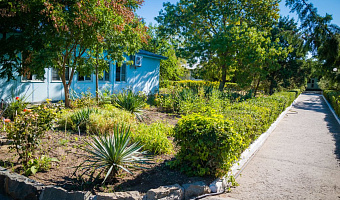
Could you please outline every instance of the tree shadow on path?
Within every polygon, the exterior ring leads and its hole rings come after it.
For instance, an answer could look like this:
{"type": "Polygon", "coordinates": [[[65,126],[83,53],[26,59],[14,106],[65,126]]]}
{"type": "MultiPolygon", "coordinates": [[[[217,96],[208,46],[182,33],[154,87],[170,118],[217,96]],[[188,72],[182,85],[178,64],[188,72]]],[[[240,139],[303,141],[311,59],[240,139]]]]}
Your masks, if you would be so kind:
{"type": "MultiPolygon", "coordinates": [[[[326,121],[328,130],[332,135],[335,142],[335,150],[334,152],[339,163],[340,165],[340,126],[321,95],[317,95],[316,97],[313,97],[306,101],[300,102],[294,105],[294,108],[312,111],[316,112],[320,112],[325,114],[325,116],[324,120],[326,121]]],[[[303,94],[305,95],[309,95],[314,96],[317,94],[303,94]]]]}

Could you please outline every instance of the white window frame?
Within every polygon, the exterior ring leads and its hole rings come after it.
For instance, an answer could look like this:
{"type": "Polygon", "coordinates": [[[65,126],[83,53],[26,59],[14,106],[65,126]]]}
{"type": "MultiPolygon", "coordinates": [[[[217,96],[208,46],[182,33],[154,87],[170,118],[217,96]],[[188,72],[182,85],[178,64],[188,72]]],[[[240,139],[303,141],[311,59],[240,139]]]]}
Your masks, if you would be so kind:
{"type": "Polygon", "coordinates": [[[121,83],[122,82],[126,82],[127,78],[127,67],[126,63],[123,63],[121,67],[118,67],[118,63],[116,63],[115,66],[115,82],[121,83]],[[117,70],[118,68],[122,69],[123,67],[123,65],[125,69],[125,73],[121,73],[121,70],[119,70],[119,80],[117,80],[118,74],[117,70]],[[122,77],[124,77],[124,80],[122,80],[122,77]],[[124,74],[123,76],[121,75],[124,74]]]}
{"type": "MultiPolygon", "coordinates": [[[[53,80],[53,72],[57,70],[56,68],[51,68],[51,82],[62,82],[61,78],[58,74],[59,80],[53,80]]],[[[67,82],[69,81],[72,68],[66,66],[66,70],[68,70],[68,79],[66,79],[66,83],[67,82]]]]}

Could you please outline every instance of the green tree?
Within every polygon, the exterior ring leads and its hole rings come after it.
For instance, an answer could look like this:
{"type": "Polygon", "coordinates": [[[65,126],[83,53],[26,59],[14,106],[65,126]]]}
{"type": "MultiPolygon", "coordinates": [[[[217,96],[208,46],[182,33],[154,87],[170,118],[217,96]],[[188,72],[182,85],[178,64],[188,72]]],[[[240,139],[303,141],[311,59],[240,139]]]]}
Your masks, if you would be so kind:
{"type": "Polygon", "coordinates": [[[143,49],[151,52],[159,54],[168,58],[167,60],[162,60],[160,64],[160,80],[180,80],[180,77],[184,77],[187,72],[184,66],[185,64],[185,60],[180,58],[176,55],[175,42],[171,37],[161,34],[158,27],[150,24],[148,28],[148,34],[150,38],[149,42],[143,44],[143,49]]]}
{"type": "MultiPolygon", "coordinates": [[[[39,23],[35,31],[39,33],[38,35],[43,44],[43,48],[33,48],[29,65],[29,70],[34,66],[42,70],[46,67],[51,66],[57,69],[63,83],[65,96],[65,105],[70,107],[69,96],[69,89],[75,72],[82,76],[90,75],[96,69],[100,71],[105,70],[108,65],[101,64],[105,58],[122,63],[125,59],[125,54],[132,54],[139,50],[143,41],[146,42],[146,28],[134,14],[134,11],[142,4],[143,0],[116,1],[108,0],[75,0],[71,1],[36,1],[40,9],[35,10],[37,17],[47,18],[46,23],[39,23]],[[70,77],[66,77],[66,72],[68,66],[70,69],[70,77]]],[[[26,5],[30,6],[32,2],[26,1],[26,5]]],[[[19,27],[20,31],[25,32],[23,28],[19,27]]],[[[33,34],[30,38],[35,37],[33,34]]]]}
{"type": "MultiPolygon", "coordinates": [[[[9,79],[8,80],[16,78],[15,73],[16,71],[20,75],[24,75],[28,72],[26,67],[30,60],[31,52],[37,50],[44,48],[44,45],[42,40],[43,32],[37,31],[43,26],[49,23],[49,20],[47,16],[39,13],[45,8],[42,0],[4,0],[0,2],[0,11],[1,15],[0,20],[0,73],[0,77],[9,79]]],[[[36,66],[30,66],[30,73],[36,74],[40,77],[43,77],[44,69],[36,66]]]]}
{"type": "Polygon", "coordinates": [[[286,0],[286,6],[289,6],[292,10],[292,11],[297,13],[301,21],[301,25],[300,29],[304,36],[305,44],[307,48],[311,51],[314,57],[318,59],[322,63],[322,74],[323,78],[327,80],[331,83],[340,83],[340,72],[334,72],[333,69],[335,68],[340,69],[340,29],[338,25],[332,24],[331,25],[332,17],[329,13],[324,16],[319,15],[316,8],[314,7],[312,3],[308,3],[308,0],[286,0]]]}
{"type": "Polygon", "coordinates": [[[275,23],[278,18],[278,1],[274,0],[266,0],[262,1],[250,0],[233,1],[201,0],[181,0],[175,5],[168,3],[164,4],[164,9],[156,19],[160,24],[160,29],[170,35],[177,36],[175,37],[179,42],[179,55],[185,58],[192,64],[199,62],[202,67],[209,66],[212,71],[217,74],[220,81],[220,89],[223,89],[228,75],[241,66],[248,66],[254,62],[258,62],[257,66],[261,66],[260,63],[261,59],[254,61],[254,55],[256,58],[263,53],[272,51],[268,48],[263,51],[263,47],[255,48],[261,43],[265,43],[268,32],[275,23]],[[251,55],[244,53],[250,51],[248,50],[256,51],[251,53],[251,55]],[[252,48],[248,48],[246,44],[251,44],[252,48]]]}
{"type": "Polygon", "coordinates": [[[286,57],[279,58],[278,63],[281,67],[273,71],[267,75],[267,78],[269,86],[269,93],[272,94],[276,88],[295,88],[304,86],[307,78],[309,78],[311,70],[309,66],[305,61],[308,50],[304,46],[304,41],[295,21],[286,17],[282,17],[279,21],[277,25],[273,28],[271,32],[272,40],[273,41],[279,38],[279,45],[283,48],[288,50],[288,56],[286,57]]]}

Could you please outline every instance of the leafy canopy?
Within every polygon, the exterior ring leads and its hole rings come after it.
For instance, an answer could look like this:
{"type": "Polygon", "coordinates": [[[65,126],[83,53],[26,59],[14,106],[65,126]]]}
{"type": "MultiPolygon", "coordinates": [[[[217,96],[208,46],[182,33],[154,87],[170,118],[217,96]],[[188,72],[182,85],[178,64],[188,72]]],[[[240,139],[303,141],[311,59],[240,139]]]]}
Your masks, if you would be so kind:
{"type": "Polygon", "coordinates": [[[160,29],[166,34],[174,36],[178,41],[179,47],[178,51],[180,56],[186,58],[191,64],[198,63],[212,74],[216,74],[215,78],[221,81],[220,88],[221,90],[228,77],[233,76],[234,72],[241,67],[248,66],[246,67],[255,66],[251,70],[258,71],[256,67],[261,65],[262,62],[271,62],[273,56],[279,55],[281,50],[277,48],[268,38],[268,33],[278,18],[278,0],[266,0],[260,1],[250,0],[230,1],[204,0],[181,0],[175,5],[168,3],[164,4],[164,8],[157,19],[160,25],[160,29]]]}

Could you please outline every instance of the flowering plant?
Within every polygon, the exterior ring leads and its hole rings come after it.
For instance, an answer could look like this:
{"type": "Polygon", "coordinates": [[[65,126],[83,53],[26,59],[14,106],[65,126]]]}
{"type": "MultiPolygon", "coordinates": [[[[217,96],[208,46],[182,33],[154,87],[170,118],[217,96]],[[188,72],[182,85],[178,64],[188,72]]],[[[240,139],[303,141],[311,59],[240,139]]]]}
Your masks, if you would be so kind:
{"type": "Polygon", "coordinates": [[[12,144],[10,148],[15,149],[20,158],[23,162],[24,167],[28,165],[29,160],[31,159],[39,145],[42,138],[47,130],[51,129],[53,125],[52,121],[56,118],[57,113],[57,109],[44,104],[38,106],[31,109],[24,109],[18,114],[13,122],[8,125],[7,131],[8,135],[8,139],[13,140],[12,144]]]}
{"type": "Polygon", "coordinates": [[[28,104],[25,100],[25,98],[22,98],[22,99],[17,96],[14,98],[13,96],[12,98],[8,104],[8,105],[7,109],[4,110],[4,114],[3,115],[8,118],[12,120],[14,120],[18,114],[25,109],[28,104]]]}

